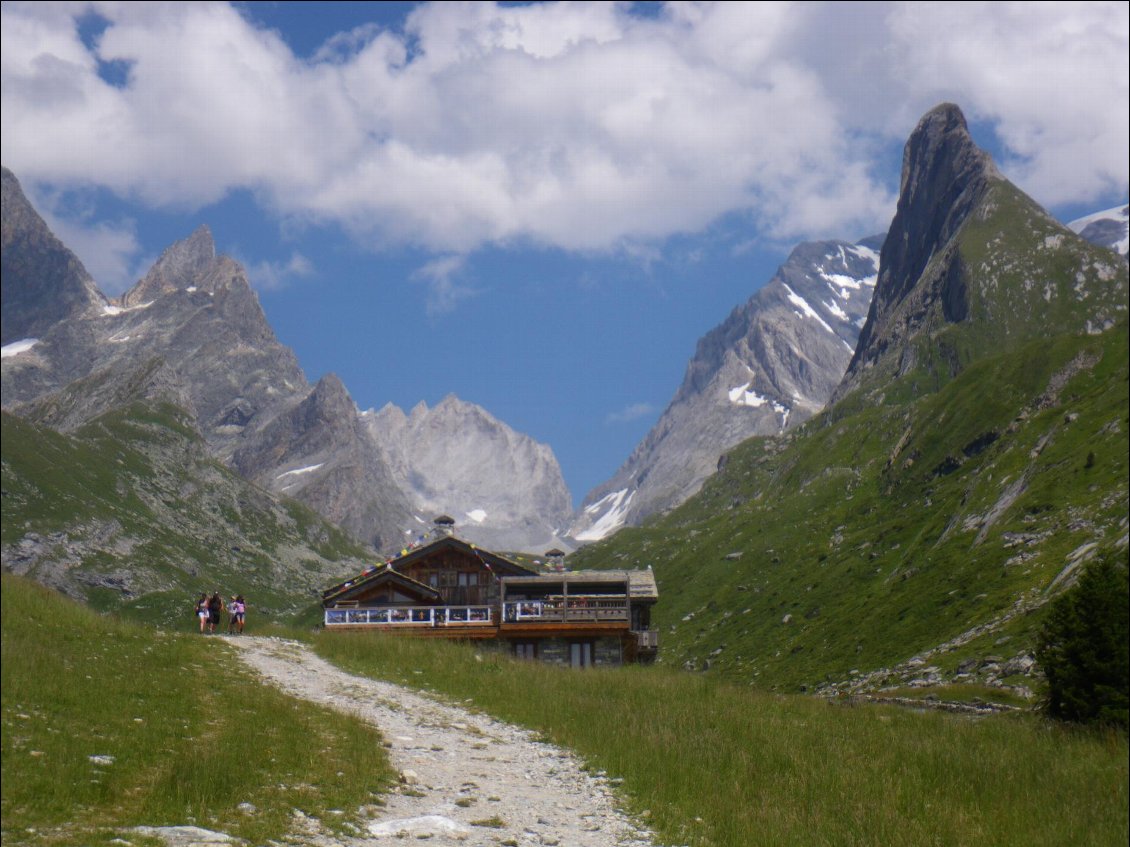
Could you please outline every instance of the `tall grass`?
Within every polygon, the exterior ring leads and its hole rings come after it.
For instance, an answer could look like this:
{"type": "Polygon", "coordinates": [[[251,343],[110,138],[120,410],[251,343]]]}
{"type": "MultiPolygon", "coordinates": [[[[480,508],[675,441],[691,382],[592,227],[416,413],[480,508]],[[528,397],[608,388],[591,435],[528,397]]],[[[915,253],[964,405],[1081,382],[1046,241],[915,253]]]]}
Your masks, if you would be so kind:
{"type": "Polygon", "coordinates": [[[772,695],[730,685],[708,677],[642,667],[578,672],[530,663],[460,645],[361,633],[326,633],[315,640],[319,653],[352,671],[424,687],[540,731],[549,739],[577,750],[592,766],[622,778],[630,810],[643,815],[666,841],[705,847],[746,847],[750,845],[1005,845],[1126,844],[1128,834],[1128,748],[1125,736],[1073,732],[1029,717],[974,719],[880,707],[847,707],[805,697],[772,695]]]}
{"type": "Polygon", "coordinates": [[[350,816],[329,814],[330,810],[354,811],[386,786],[392,775],[377,732],[357,721],[287,697],[247,676],[222,638],[166,634],[95,613],[19,578],[4,574],[2,596],[2,821],[4,844],[55,845],[108,843],[126,826],[191,824],[221,830],[260,845],[285,833],[296,808],[333,826],[347,826],[350,816]]]}

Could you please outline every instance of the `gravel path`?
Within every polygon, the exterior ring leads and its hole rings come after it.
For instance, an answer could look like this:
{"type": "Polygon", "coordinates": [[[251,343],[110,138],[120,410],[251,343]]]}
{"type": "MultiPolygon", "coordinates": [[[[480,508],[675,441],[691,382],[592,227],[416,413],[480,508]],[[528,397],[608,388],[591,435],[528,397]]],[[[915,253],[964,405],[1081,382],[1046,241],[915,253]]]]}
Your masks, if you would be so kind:
{"type": "Polygon", "coordinates": [[[654,847],[650,834],[636,826],[617,808],[613,790],[606,779],[582,771],[580,761],[568,751],[536,740],[532,732],[434,700],[393,684],[350,675],[316,656],[303,644],[273,638],[246,637],[229,641],[239,647],[242,660],[286,693],[356,715],[380,729],[389,747],[391,762],[402,773],[401,791],[386,795],[384,807],[374,808],[367,836],[342,842],[319,833],[311,821],[307,843],[332,847],[357,847],[425,840],[430,844],[456,843],[476,847],[555,845],[562,847],[654,847]]]}

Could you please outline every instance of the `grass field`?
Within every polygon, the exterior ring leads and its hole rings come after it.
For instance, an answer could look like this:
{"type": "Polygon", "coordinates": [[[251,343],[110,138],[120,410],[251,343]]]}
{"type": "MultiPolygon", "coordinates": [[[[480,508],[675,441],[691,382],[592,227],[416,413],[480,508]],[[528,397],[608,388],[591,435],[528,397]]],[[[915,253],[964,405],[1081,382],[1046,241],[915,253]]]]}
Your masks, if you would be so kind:
{"type": "Polygon", "coordinates": [[[1071,731],[1029,715],[975,719],[888,707],[835,705],[811,697],[774,695],[728,684],[709,676],[638,667],[580,672],[515,660],[461,645],[357,633],[324,633],[313,640],[319,653],[352,671],[428,689],[540,731],[551,740],[577,750],[592,766],[620,779],[631,811],[642,815],[667,843],[715,847],[764,845],[1123,845],[1128,837],[1128,750],[1126,736],[1071,731]]]}
{"type": "MultiPolygon", "coordinates": [[[[577,672],[529,663],[463,645],[353,633],[306,635],[320,653],[348,669],[425,689],[537,730],[619,780],[626,806],[659,832],[661,843],[713,847],[760,845],[1091,845],[1127,843],[1128,747],[1125,735],[1070,731],[1029,716],[977,719],[883,707],[837,705],[809,697],[768,694],[703,675],[640,667],[577,672]]],[[[99,614],[16,577],[3,577],[2,754],[2,844],[67,846],[109,844],[134,825],[196,824],[264,844],[285,834],[295,809],[347,830],[358,807],[378,801],[391,776],[377,733],[346,717],[288,699],[245,678],[223,638],[161,632],[99,614]]]]}
{"type": "Polygon", "coordinates": [[[261,845],[286,833],[296,809],[336,826],[349,826],[352,815],[330,815],[330,809],[353,811],[375,799],[392,777],[378,733],[354,720],[284,696],[246,676],[222,638],[171,634],[101,615],[24,580],[4,574],[2,596],[2,844],[7,845],[86,845],[111,843],[127,827],[193,824],[230,833],[261,845]]]}

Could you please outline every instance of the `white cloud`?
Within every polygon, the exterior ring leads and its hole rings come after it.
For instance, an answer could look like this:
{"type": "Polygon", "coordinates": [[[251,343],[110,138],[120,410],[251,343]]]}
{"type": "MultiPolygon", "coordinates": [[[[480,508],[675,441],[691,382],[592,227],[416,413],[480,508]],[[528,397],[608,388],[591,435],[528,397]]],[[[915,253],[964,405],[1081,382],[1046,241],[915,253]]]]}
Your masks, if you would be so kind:
{"type": "Polygon", "coordinates": [[[1065,3],[910,4],[899,6],[890,22],[900,52],[899,70],[920,100],[956,99],[970,117],[992,122],[1009,155],[1001,166],[1020,186],[1046,204],[1091,201],[1112,190],[1126,192],[1130,134],[1130,7],[1125,3],[1065,3]]]}
{"type": "Polygon", "coordinates": [[[312,277],[315,273],[315,268],[308,258],[295,251],[287,261],[277,261],[263,260],[255,262],[241,261],[247,269],[248,279],[257,290],[272,290],[284,287],[292,280],[312,277]]]}
{"type": "Polygon", "coordinates": [[[100,289],[109,296],[115,296],[130,288],[140,277],[145,268],[139,263],[141,247],[137,237],[135,222],[129,219],[111,220],[93,220],[93,209],[79,196],[71,197],[67,203],[58,193],[37,191],[34,186],[24,184],[29,199],[52,231],[80,260],[100,289]]]}
{"type": "Polygon", "coordinates": [[[428,288],[426,311],[431,318],[452,312],[460,302],[476,295],[478,291],[472,287],[459,281],[458,277],[465,267],[466,257],[459,255],[449,255],[439,257],[427,263],[413,273],[413,279],[426,281],[428,288]]]}
{"type": "Polygon", "coordinates": [[[631,404],[618,411],[609,414],[606,418],[605,424],[618,424],[627,423],[650,415],[654,413],[655,409],[654,404],[643,402],[631,404]]]}
{"type": "MultiPolygon", "coordinates": [[[[697,232],[726,213],[744,210],[763,235],[783,240],[874,231],[888,224],[894,175],[872,171],[873,150],[904,137],[919,115],[944,98],[993,125],[1010,154],[1005,169],[1046,204],[1126,190],[1128,157],[1127,4],[669,4],[654,18],[635,17],[629,4],[560,3],[500,8],[490,3],[441,3],[417,7],[400,35],[367,25],[333,37],[309,60],[299,59],[274,31],[257,29],[226,3],[98,5],[109,23],[94,53],[81,44],[72,19],[84,6],[4,3],[0,132],[4,162],[22,178],[66,185],[97,184],[156,206],[194,208],[247,188],[276,214],[339,223],[368,244],[413,243],[442,254],[465,254],[483,245],[528,241],[582,251],[636,248],[680,232],[697,232]],[[98,61],[128,64],[128,84],[118,88],[98,78],[98,61]]],[[[437,311],[466,294],[448,273],[432,278],[437,311]]]]}

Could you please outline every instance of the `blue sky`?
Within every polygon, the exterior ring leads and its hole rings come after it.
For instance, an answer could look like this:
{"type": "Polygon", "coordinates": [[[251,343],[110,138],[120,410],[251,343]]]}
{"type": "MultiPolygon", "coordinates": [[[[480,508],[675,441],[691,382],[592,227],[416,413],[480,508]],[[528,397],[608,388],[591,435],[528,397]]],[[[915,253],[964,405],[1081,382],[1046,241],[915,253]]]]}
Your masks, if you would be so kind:
{"type": "Polygon", "coordinates": [[[942,100],[957,101],[1006,174],[1063,220],[1126,201],[1130,126],[1128,4],[808,4],[5,3],[2,8],[2,156],[46,218],[111,296],[130,286],[167,245],[207,222],[221,250],[244,262],[278,337],[293,348],[311,380],[337,372],[361,409],[436,403],[452,392],[553,448],[576,501],[613,473],[656,420],[678,387],[696,340],[767,281],[797,241],[826,237],[857,238],[884,231],[893,212],[903,142],[921,114],[942,100]]]}

